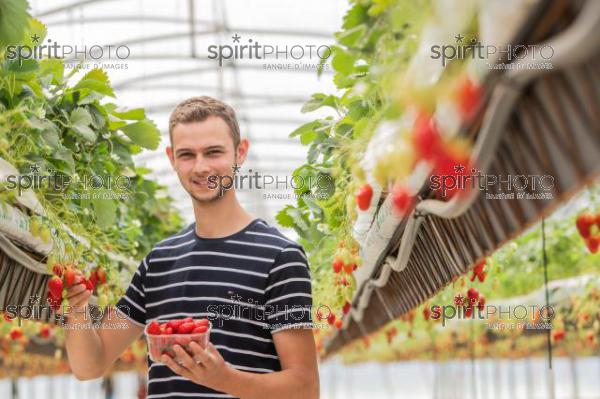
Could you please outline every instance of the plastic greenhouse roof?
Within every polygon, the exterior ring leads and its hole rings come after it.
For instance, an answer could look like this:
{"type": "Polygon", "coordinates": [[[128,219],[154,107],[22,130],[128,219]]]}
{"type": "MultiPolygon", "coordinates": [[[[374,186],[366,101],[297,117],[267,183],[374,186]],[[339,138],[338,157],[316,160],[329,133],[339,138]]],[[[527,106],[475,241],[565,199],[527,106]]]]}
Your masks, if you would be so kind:
{"type": "MultiPolygon", "coordinates": [[[[107,72],[115,91],[118,104],[129,108],[144,107],[163,133],[161,143],[157,151],[145,151],[137,156],[138,164],[153,169],[152,176],[168,186],[177,206],[189,222],[194,218],[189,196],[180,186],[176,175],[172,170],[164,151],[168,141],[168,115],[178,102],[190,96],[208,95],[223,99],[236,109],[243,137],[250,138],[250,155],[240,172],[258,171],[262,174],[272,174],[282,180],[304,162],[306,152],[296,139],[288,138],[289,133],[301,124],[323,115],[316,112],[306,115],[300,112],[301,105],[315,92],[336,92],[327,69],[319,80],[314,66],[319,62],[317,51],[322,55],[333,42],[333,33],[340,28],[347,2],[342,0],[329,1],[257,0],[234,1],[152,0],[30,0],[33,15],[42,21],[48,28],[46,39],[70,46],[86,53],[88,69],[100,63],[107,72]],[[236,45],[259,43],[267,51],[280,51],[279,55],[263,59],[249,58],[223,60],[223,66],[216,60],[207,57],[217,55],[220,44],[224,58],[236,45]]],[[[272,223],[278,210],[287,204],[295,202],[292,188],[277,190],[239,190],[240,201],[251,213],[272,223]]]]}

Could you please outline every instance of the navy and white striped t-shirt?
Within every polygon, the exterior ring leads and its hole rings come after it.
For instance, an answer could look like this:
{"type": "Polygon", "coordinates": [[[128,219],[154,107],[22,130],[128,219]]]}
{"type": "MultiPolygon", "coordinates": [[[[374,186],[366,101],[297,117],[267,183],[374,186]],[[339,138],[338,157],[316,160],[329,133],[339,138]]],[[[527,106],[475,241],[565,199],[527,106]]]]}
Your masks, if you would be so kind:
{"type": "MultiPolygon", "coordinates": [[[[139,265],[125,294],[116,305],[133,322],[142,326],[156,319],[160,321],[189,317],[210,319],[213,325],[210,340],[226,361],[234,368],[248,372],[265,373],[282,370],[271,334],[292,327],[310,327],[312,323],[311,311],[312,295],[310,273],[305,254],[301,246],[288,239],[275,228],[261,219],[256,219],[240,231],[227,237],[214,239],[197,236],[194,222],[178,233],[158,243],[139,265]]],[[[172,372],[167,366],[152,362],[148,357],[148,399],[203,397],[228,398],[233,397],[194,383],[172,372]]]]}

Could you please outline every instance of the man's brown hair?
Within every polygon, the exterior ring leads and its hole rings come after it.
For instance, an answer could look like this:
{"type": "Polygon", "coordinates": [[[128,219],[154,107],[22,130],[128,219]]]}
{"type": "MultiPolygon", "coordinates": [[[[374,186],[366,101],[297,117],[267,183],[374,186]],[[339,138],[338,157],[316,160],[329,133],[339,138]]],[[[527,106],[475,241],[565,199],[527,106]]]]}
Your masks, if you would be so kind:
{"type": "Polygon", "coordinates": [[[169,134],[172,146],[172,133],[175,126],[180,123],[202,122],[211,116],[216,116],[222,118],[229,127],[235,148],[237,148],[240,142],[240,131],[239,126],[234,109],[226,103],[209,96],[190,97],[178,104],[171,114],[169,120],[169,134]]]}

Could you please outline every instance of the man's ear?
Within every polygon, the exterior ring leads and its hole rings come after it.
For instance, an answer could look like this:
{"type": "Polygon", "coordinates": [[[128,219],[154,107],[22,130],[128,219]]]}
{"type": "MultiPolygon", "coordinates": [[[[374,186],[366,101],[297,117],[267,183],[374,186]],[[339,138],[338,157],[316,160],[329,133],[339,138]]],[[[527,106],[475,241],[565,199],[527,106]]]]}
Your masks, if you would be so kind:
{"type": "Polygon", "coordinates": [[[167,146],[166,149],[166,153],[172,166],[173,168],[174,166],[174,157],[173,150],[171,146],[167,146]]]}
{"type": "Polygon", "coordinates": [[[247,156],[249,147],[249,142],[246,138],[242,138],[244,139],[241,139],[236,152],[237,160],[238,165],[239,165],[243,164],[247,156]]]}

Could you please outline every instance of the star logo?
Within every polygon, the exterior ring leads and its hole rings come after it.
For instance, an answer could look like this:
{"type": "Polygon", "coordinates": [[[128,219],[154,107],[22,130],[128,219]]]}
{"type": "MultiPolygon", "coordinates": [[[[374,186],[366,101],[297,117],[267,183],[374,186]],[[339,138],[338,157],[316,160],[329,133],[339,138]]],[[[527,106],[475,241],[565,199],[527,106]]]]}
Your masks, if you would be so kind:
{"type": "Polygon", "coordinates": [[[238,294],[234,294],[236,295],[231,295],[230,297],[232,301],[237,302],[241,302],[243,298],[238,294]]]}
{"type": "Polygon", "coordinates": [[[462,305],[464,301],[464,298],[462,294],[460,293],[459,293],[455,295],[454,299],[454,303],[457,305],[462,305]]]}
{"type": "Polygon", "coordinates": [[[32,174],[38,174],[40,171],[40,166],[36,163],[35,163],[31,165],[30,168],[32,174]]]}
{"type": "Polygon", "coordinates": [[[240,36],[236,33],[232,38],[234,43],[239,43],[241,38],[241,36],[240,36]]]}
{"type": "Polygon", "coordinates": [[[31,34],[31,39],[33,43],[38,43],[40,39],[40,36],[36,35],[38,34],[33,34],[32,36],[31,34]]]}
{"type": "Polygon", "coordinates": [[[36,294],[30,296],[30,301],[29,299],[30,304],[34,304],[39,302],[40,298],[40,295],[36,293],[36,294]]]}
{"type": "Polygon", "coordinates": [[[455,35],[454,37],[457,43],[462,43],[464,38],[464,36],[459,33],[460,34],[455,35]]]}
{"type": "Polygon", "coordinates": [[[465,170],[465,166],[460,164],[456,165],[455,164],[454,169],[455,173],[461,173],[465,170]]]}
{"type": "Polygon", "coordinates": [[[237,174],[239,172],[240,168],[240,166],[236,164],[235,164],[232,166],[232,170],[233,174],[237,174]]]}

